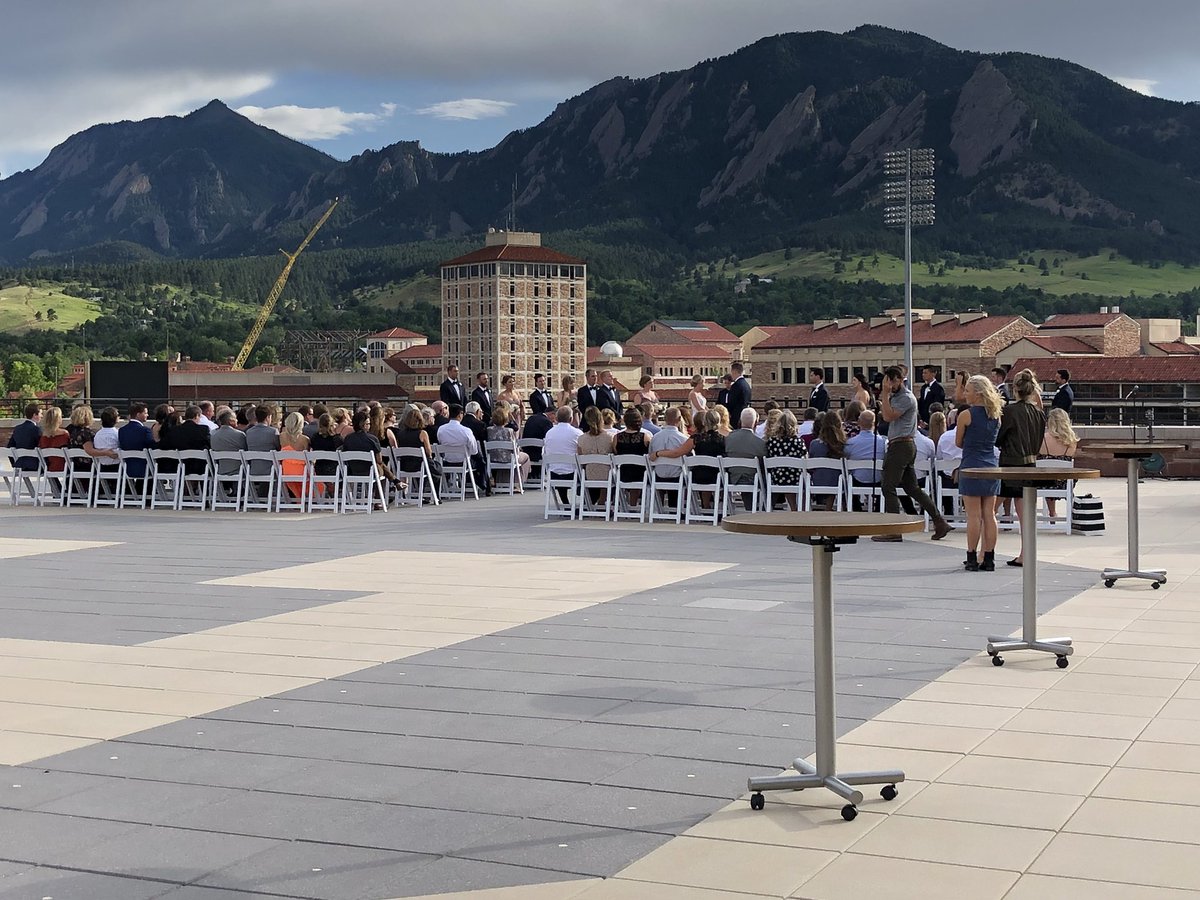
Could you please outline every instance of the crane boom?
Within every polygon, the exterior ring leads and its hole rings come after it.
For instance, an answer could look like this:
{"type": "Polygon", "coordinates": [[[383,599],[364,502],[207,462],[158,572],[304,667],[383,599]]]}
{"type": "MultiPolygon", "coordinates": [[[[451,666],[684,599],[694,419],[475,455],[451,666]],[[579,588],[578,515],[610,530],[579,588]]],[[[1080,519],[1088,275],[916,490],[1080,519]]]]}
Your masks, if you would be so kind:
{"type": "Polygon", "coordinates": [[[285,286],[291,271],[298,257],[313,239],[318,231],[330,217],[338,204],[340,198],[334,198],[327,209],[294,252],[280,251],[286,258],[287,262],[260,309],[256,320],[244,342],[232,366],[232,371],[241,371],[255,346],[285,286]]]}

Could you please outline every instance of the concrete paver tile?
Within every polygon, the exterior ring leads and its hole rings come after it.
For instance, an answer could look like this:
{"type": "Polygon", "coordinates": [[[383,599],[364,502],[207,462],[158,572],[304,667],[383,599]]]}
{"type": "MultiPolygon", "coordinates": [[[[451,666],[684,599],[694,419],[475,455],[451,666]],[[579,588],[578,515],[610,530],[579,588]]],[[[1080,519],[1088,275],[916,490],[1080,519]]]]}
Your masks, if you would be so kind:
{"type": "Polygon", "coordinates": [[[1114,765],[1131,744],[1129,740],[1040,733],[1024,731],[997,731],[978,746],[973,752],[978,755],[1070,763],[1078,763],[1109,766],[1114,765]]]}
{"type": "Polygon", "coordinates": [[[887,819],[854,844],[853,852],[959,865],[1022,871],[1033,861],[1053,836],[1052,831],[930,818],[911,817],[902,811],[887,819]]]}
{"type": "Polygon", "coordinates": [[[1200,806],[1097,797],[1086,799],[1063,831],[1110,836],[1195,844],[1200,843],[1200,806]]]}
{"type": "Polygon", "coordinates": [[[1029,870],[1031,873],[1200,891],[1200,868],[1197,864],[1196,845],[1068,833],[1061,833],[1054,838],[1029,870]]]}
{"type": "Polygon", "coordinates": [[[872,746],[963,753],[969,752],[993,732],[989,729],[971,728],[937,725],[923,725],[873,720],[858,726],[843,737],[842,742],[872,746]]]}
{"type": "Polygon", "coordinates": [[[942,782],[1024,790],[1083,795],[1089,794],[1108,771],[1107,767],[1035,760],[984,756],[966,756],[940,777],[942,782]]]}
{"type": "Polygon", "coordinates": [[[877,900],[961,900],[967,896],[975,900],[1001,900],[1018,877],[1016,872],[850,853],[843,854],[795,891],[791,896],[805,900],[862,900],[865,896],[877,900]]]}
{"type": "Polygon", "coordinates": [[[904,806],[904,815],[1034,829],[1056,829],[1062,826],[1082,803],[1082,798],[1075,795],[1064,795],[965,785],[939,783],[928,785],[904,806]]]}
{"type": "Polygon", "coordinates": [[[1044,900],[1051,897],[1055,900],[1194,900],[1195,892],[1130,884],[1028,874],[1023,875],[1004,900],[1044,900]]]}

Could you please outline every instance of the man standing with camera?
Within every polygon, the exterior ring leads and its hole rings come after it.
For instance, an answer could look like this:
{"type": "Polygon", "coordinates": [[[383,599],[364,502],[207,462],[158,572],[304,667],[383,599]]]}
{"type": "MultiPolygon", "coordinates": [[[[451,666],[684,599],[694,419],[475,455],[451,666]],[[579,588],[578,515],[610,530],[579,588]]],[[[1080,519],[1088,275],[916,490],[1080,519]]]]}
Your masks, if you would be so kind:
{"type": "MultiPolygon", "coordinates": [[[[883,462],[882,487],[885,512],[899,514],[900,508],[897,488],[902,487],[907,495],[929,515],[934,524],[933,540],[941,540],[953,530],[936,506],[918,484],[914,466],[916,455],[915,435],[917,428],[917,399],[906,385],[900,367],[892,366],[885,370],[880,396],[882,418],[889,423],[888,440],[883,462]]],[[[902,541],[901,535],[876,535],[871,540],[879,542],[902,541]]]]}

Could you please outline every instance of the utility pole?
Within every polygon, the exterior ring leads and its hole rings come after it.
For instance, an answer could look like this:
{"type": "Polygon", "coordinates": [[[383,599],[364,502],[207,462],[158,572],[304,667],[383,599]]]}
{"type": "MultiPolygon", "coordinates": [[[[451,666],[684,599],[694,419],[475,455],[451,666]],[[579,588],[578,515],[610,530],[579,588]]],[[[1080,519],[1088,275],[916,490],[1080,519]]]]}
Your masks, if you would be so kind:
{"type": "Polygon", "coordinates": [[[913,226],[934,224],[935,217],[934,150],[927,148],[909,148],[886,153],[884,161],[884,171],[889,180],[884,184],[884,223],[889,227],[903,227],[905,248],[904,361],[911,385],[913,376],[912,321],[912,260],[911,235],[913,226]]]}

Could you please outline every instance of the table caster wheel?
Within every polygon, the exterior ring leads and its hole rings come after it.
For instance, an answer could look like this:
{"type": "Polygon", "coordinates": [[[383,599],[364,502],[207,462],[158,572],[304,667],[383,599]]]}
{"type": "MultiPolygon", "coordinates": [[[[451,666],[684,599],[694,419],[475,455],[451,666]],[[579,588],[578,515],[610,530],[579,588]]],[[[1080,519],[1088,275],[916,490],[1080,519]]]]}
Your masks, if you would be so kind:
{"type": "Polygon", "coordinates": [[[999,667],[1004,665],[1004,658],[997,653],[992,655],[992,665],[999,667]]]}
{"type": "Polygon", "coordinates": [[[1151,587],[1156,590],[1160,588],[1162,583],[1157,581],[1155,581],[1151,583],[1151,587]]]}
{"type": "Polygon", "coordinates": [[[765,806],[765,796],[761,793],[754,793],[750,799],[750,806],[752,810],[763,810],[765,806]]]}
{"type": "Polygon", "coordinates": [[[1069,663],[1067,656],[1058,656],[1056,661],[1056,665],[1060,668],[1066,668],[1069,663]]]}
{"type": "Polygon", "coordinates": [[[844,820],[851,821],[855,819],[857,815],[857,810],[855,806],[851,804],[848,804],[841,809],[841,814],[844,820]]]}
{"type": "Polygon", "coordinates": [[[896,798],[898,794],[898,792],[895,785],[887,785],[881,789],[880,794],[883,800],[890,802],[896,798]]]}
{"type": "Polygon", "coordinates": [[[1112,588],[1115,583],[1115,579],[1106,579],[1104,582],[1106,588],[1112,588]]]}
{"type": "Polygon", "coordinates": [[[986,650],[987,654],[991,657],[995,657],[998,655],[998,651],[992,650],[986,650]]]}

